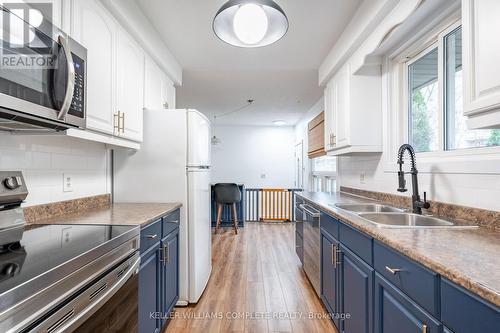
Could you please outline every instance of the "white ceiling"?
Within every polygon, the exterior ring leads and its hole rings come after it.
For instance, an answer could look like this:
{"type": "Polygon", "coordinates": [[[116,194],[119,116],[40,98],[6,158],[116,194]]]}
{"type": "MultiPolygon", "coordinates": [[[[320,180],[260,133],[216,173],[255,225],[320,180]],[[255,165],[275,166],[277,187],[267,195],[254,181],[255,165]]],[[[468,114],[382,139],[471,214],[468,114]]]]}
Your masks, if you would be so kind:
{"type": "Polygon", "coordinates": [[[306,111],[310,109],[322,95],[322,90],[318,85],[317,68],[339,36],[362,0],[275,0],[286,11],[290,24],[289,31],[283,39],[272,45],[263,48],[245,49],[230,46],[219,40],[212,32],[212,21],[215,14],[225,0],[136,0],[183,68],[183,85],[177,89],[177,108],[195,108],[211,116],[230,112],[244,106],[247,99],[255,99],[254,105],[227,116],[217,118],[217,124],[271,125],[273,120],[284,119],[291,125],[295,124],[306,111]]]}

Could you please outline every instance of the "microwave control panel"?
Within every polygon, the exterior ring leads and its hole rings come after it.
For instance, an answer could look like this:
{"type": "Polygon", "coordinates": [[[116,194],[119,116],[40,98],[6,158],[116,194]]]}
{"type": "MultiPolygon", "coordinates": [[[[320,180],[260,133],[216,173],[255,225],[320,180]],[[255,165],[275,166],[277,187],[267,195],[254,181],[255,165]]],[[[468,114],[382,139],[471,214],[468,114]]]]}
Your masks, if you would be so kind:
{"type": "Polygon", "coordinates": [[[72,54],[75,71],[75,84],[73,97],[70,109],[69,114],[83,118],[85,114],[85,62],[80,58],[74,54],[72,54]]]}

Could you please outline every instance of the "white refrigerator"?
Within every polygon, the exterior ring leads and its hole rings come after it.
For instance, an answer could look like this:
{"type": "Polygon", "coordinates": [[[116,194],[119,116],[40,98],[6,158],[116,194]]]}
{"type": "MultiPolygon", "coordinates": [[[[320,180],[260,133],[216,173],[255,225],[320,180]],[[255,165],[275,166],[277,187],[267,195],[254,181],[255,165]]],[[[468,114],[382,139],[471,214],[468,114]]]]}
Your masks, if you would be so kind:
{"type": "Polygon", "coordinates": [[[180,263],[179,306],[197,302],[204,291],[211,273],[211,236],[210,203],[211,198],[210,175],[211,160],[210,121],[197,110],[144,110],[144,139],[139,151],[118,150],[114,151],[113,198],[115,202],[147,202],[152,203],[181,202],[180,245],[180,263]]]}

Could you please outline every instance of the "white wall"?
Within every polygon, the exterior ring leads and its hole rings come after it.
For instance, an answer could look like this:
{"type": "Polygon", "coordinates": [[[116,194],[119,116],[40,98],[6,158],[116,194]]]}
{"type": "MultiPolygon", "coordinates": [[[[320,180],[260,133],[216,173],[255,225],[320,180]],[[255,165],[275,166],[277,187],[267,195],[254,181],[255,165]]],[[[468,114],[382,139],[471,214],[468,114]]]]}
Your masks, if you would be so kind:
{"type": "Polygon", "coordinates": [[[324,111],[324,101],[323,96],[302,118],[295,126],[295,145],[303,143],[303,174],[304,184],[303,188],[306,190],[310,190],[310,179],[309,175],[311,170],[310,169],[310,161],[308,157],[307,151],[308,145],[308,123],[315,117],[319,114],[324,111]]]}
{"type": "Polygon", "coordinates": [[[22,171],[28,187],[29,193],[25,206],[41,204],[90,196],[110,193],[110,187],[108,173],[108,152],[104,144],[82,141],[62,136],[26,136],[14,135],[4,132],[0,132],[0,171],[22,171]],[[73,178],[73,192],[63,192],[63,173],[69,173],[73,178]]]}
{"type": "Polygon", "coordinates": [[[268,127],[246,126],[217,126],[212,129],[212,133],[219,137],[221,141],[218,145],[212,145],[212,162],[213,166],[212,177],[212,182],[226,182],[243,183],[250,188],[293,188],[294,182],[294,144],[295,140],[293,127],[268,127]],[[265,174],[265,178],[260,177],[265,174]]]}

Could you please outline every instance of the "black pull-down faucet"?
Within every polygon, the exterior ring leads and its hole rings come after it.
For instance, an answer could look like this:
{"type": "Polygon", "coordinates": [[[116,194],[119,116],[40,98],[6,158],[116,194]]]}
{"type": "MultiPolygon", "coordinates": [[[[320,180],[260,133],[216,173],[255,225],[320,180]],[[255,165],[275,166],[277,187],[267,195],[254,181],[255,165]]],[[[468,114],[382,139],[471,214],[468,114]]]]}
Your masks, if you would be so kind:
{"type": "Polygon", "coordinates": [[[404,165],[403,157],[404,153],[408,151],[411,161],[411,168],[410,172],[412,176],[412,188],[413,192],[412,197],[412,212],[415,214],[422,214],[422,208],[427,209],[431,208],[429,204],[426,199],[426,192],[424,192],[424,199],[422,202],[419,195],[418,182],[418,177],[417,179],[418,172],[416,166],[415,152],[412,146],[408,144],[404,144],[399,148],[398,155],[398,159],[399,169],[398,173],[399,185],[397,191],[402,192],[407,192],[406,186],[405,173],[403,170],[403,163],[404,165]]]}

